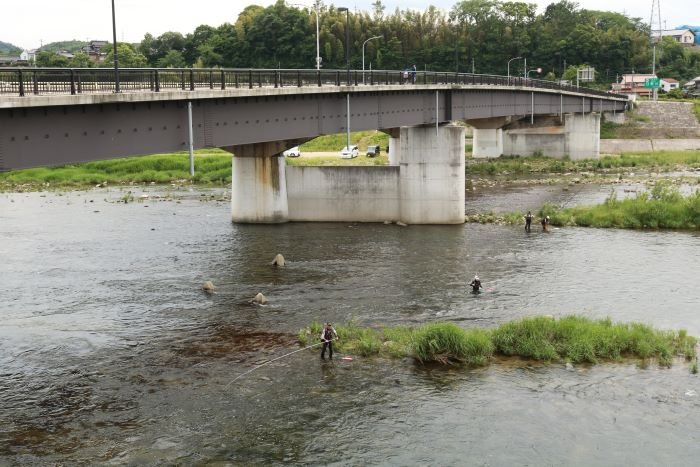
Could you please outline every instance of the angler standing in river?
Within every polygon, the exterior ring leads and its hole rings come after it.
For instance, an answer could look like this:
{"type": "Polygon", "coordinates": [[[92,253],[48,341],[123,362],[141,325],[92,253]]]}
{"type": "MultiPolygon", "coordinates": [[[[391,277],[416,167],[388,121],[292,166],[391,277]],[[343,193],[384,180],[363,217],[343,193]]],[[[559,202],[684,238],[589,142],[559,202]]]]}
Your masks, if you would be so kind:
{"type": "Polygon", "coordinates": [[[325,359],[325,354],[327,347],[329,351],[329,358],[333,360],[333,347],[332,342],[338,339],[338,335],[335,329],[333,328],[332,323],[328,322],[325,327],[322,331],[321,336],[321,340],[323,344],[321,355],[321,359],[325,359]]]}
{"type": "Polygon", "coordinates": [[[472,288],[472,293],[475,294],[481,293],[480,290],[483,287],[480,280],[479,279],[478,275],[475,275],[474,278],[470,284],[469,284],[472,288]]]}

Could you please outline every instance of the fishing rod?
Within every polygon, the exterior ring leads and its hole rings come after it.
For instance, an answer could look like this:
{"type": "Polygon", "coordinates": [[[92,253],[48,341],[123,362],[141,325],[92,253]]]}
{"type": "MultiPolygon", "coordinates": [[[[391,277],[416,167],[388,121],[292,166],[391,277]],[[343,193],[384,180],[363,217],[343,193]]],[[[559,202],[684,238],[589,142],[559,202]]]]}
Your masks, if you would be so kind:
{"type": "Polygon", "coordinates": [[[232,383],[255,370],[264,366],[293,354],[321,345],[325,343],[331,342],[338,339],[330,339],[332,340],[320,342],[294,351],[281,356],[258,365],[247,371],[239,375],[228,383],[223,389],[227,389],[232,383]]]}

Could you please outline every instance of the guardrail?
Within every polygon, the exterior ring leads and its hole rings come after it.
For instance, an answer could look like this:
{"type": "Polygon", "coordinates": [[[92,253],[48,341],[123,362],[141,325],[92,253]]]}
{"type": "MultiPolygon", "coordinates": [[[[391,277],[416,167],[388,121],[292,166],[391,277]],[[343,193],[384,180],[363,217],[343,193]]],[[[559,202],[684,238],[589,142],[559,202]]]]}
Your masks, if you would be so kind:
{"type": "MultiPolygon", "coordinates": [[[[139,69],[125,68],[119,70],[119,89],[123,92],[158,92],[171,90],[194,91],[204,89],[218,89],[222,90],[234,88],[286,87],[360,85],[401,85],[420,84],[493,85],[550,89],[579,92],[602,97],[625,98],[619,94],[567,85],[549,81],[492,75],[440,72],[376,70],[367,71],[357,70],[306,70],[284,69],[139,69]]],[[[18,96],[105,93],[114,93],[117,87],[114,68],[83,68],[77,69],[55,68],[0,68],[0,96],[18,96]]]]}

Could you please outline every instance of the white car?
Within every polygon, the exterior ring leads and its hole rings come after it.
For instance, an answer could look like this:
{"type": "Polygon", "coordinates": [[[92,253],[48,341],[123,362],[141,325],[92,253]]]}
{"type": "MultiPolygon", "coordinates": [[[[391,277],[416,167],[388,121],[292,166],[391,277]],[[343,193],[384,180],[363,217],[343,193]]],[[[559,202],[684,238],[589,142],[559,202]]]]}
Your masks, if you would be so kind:
{"type": "Polygon", "coordinates": [[[291,148],[283,152],[284,157],[299,157],[301,154],[299,146],[298,146],[291,148]]]}
{"type": "Polygon", "coordinates": [[[342,149],[340,153],[340,157],[344,159],[349,159],[353,158],[358,157],[359,153],[359,149],[357,145],[351,145],[348,150],[347,146],[342,149]]]}

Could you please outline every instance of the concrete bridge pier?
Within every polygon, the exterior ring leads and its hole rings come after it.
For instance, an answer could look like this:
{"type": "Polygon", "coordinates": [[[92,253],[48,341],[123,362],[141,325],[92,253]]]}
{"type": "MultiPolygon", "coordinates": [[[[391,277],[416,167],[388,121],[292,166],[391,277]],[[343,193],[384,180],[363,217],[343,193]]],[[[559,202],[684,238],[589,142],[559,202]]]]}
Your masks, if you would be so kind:
{"type": "Polygon", "coordinates": [[[447,125],[441,126],[402,127],[400,133],[399,187],[400,207],[400,219],[407,224],[464,224],[465,188],[465,151],[464,144],[465,128],[460,126],[447,125]]]}
{"type": "Polygon", "coordinates": [[[598,158],[600,154],[600,114],[596,113],[582,114],[563,114],[563,121],[557,116],[543,116],[535,117],[533,123],[528,120],[520,120],[512,123],[505,128],[503,134],[503,155],[511,155],[529,156],[537,153],[550,157],[559,158],[568,157],[575,159],[598,158]]]}
{"type": "Polygon", "coordinates": [[[289,221],[289,213],[286,178],[285,171],[286,163],[281,153],[291,146],[285,141],[270,142],[227,147],[223,149],[233,153],[232,164],[232,194],[231,207],[232,221],[238,223],[284,223],[289,221]]]}
{"type": "Polygon", "coordinates": [[[386,129],[380,130],[389,136],[388,149],[388,155],[389,165],[398,165],[400,160],[400,134],[401,128],[392,128],[390,129],[386,129]]]}
{"type": "Polygon", "coordinates": [[[512,121],[512,117],[497,117],[493,118],[487,118],[467,120],[467,123],[474,128],[473,133],[472,158],[491,158],[500,157],[503,153],[503,127],[512,121]]]}

